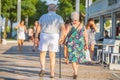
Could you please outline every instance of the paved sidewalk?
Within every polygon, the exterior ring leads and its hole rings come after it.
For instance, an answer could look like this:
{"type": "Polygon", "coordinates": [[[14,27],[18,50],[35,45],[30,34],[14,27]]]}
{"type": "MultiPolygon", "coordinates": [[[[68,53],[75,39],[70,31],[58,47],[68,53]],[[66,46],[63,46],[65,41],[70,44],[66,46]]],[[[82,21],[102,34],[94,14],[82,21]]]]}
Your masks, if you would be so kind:
{"type": "MultiPolygon", "coordinates": [[[[30,42],[25,42],[24,47],[22,52],[18,52],[17,47],[17,43],[9,43],[6,45],[1,45],[0,43],[0,80],[73,80],[72,77],[72,68],[71,64],[66,65],[62,57],[62,78],[59,78],[59,63],[58,52],[56,56],[57,57],[56,60],[55,73],[55,77],[54,79],[50,79],[49,76],[49,59],[47,55],[46,64],[46,72],[47,74],[43,77],[39,77],[38,74],[40,70],[39,56],[39,52],[32,52],[32,43],[30,42]]],[[[120,71],[110,71],[109,69],[102,67],[104,66],[98,65],[80,65],[79,68],[78,75],[78,79],[76,80],[120,80],[120,71]]]]}

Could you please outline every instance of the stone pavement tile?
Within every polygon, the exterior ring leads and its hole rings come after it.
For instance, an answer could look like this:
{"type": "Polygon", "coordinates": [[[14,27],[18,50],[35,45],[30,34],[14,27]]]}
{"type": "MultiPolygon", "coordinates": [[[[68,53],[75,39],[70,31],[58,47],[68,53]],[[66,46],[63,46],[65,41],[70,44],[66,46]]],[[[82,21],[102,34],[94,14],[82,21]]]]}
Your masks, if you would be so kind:
{"type": "Polygon", "coordinates": [[[120,77],[120,73],[116,73],[119,77],[120,77]]]}
{"type": "MultiPolygon", "coordinates": [[[[0,64],[2,64],[2,66],[0,66],[0,70],[3,72],[0,72],[0,78],[3,79],[1,78],[6,79],[4,78],[9,79],[10,77],[10,79],[27,80],[50,80],[49,75],[49,59],[47,59],[46,68],[46,70],[48,74],[44,77],[42,78],[38,76],[39,70],[40,72],[39,63],[39,58],[38,60],[39,56],[36,61],[33,60],[37,58],[33,56],[30,59],[29,55],[28,57],[23,55],[8,55],[10,54],[6,55],[7,54],[3,55],[2,56],[0,59],[0,64]]],[[[79,73],[78,78],[78,80],[89,80],[87,79],[92,80],[108,80],[112,79],[114,80],[108,70],[103,70],[105,69],[99,66],[92,66],[80,65],[79,68],[78,75],[79,73]]],[[[58,75],[59,77],[59,61],[57,58],[56,62],[55,75],[56,76],[54,80],[68,80],[72,80],[72,68],[71,64],[66,65],[62,60],[62,77],[63,78],[59,79],[58,75]]],[[[116,78],[115,80],[117,80],[116,78]]]]}
{"type": "MultiPolygon", "coordinates": [[[[0,54],[0,80],[73,80],[72,78],[73,72],[71,63],[67,65],[65,63],[63,57],[62,60],[61,70],[62,72],[62,78],[59,78],[59,61],[58,56],[59,56],[57,52],[57,55],[55,69],[55,78],[53,79],[49,78],[50,70],[49,62],[50,62],[49,58],[46,59],[46,72],[47,74],[43,77],[39,77],[38,74],[40,70],[39,53],[35,53],[33,52],[29,53],[29,49],[32,47],[28,46],[30,47],[27,46],[32,44],[26,43],[25,42],[24,50],[26,50],[26,53],[24,53],[24,51],[20,53],[14,53],[14,54],[9,52],[9,53],[0,54]]],[[[120,74],[120,71],[110,71],[109,69],[105,69],[103,66],[99,65],[86,65],[80,64],[78,70],[79,68],[78,73],[78,79],[76,80],[120,80],[120,78],[118,77],[120,74]],[[115,75],[116,75],[117,75],[116,77],[115,75]]],[[[12,47],[18,44],[10,44],[11,46],[12,47]]]]}

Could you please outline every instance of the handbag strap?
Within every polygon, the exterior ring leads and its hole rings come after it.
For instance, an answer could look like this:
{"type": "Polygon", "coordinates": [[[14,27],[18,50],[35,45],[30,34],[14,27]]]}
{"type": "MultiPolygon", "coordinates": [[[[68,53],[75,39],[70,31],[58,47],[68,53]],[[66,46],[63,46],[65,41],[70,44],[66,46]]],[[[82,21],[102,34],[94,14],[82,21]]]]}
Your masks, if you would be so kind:
{"type": "Polygon", "coordinates": [[[80,25],[80,23],[76,28],[75,30],[68,32],[70,33],[66,36],[69,38],[75,31],[76,30],[77,30],[80,25]]]}

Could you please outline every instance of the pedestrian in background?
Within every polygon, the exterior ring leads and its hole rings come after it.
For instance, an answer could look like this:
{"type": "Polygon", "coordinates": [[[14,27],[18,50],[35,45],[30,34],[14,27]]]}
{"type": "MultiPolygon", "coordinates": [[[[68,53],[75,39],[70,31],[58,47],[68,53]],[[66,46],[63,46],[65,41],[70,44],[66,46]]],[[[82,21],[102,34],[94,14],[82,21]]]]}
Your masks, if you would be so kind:
{"type": "Polygon", "coordinates": [[[23,19],[17,27],[16,26],[17,30],[17,34],[18,44],[18,48],[20,52],[22,49],[25,38],[25,33],[27,30],[26,29],[26,25],[25,27],[24,22],[23,19]]]}
{"type": "Polygon", "coordinates": [[[39,40],[40,32],[40,26],[38,21],[36,20],[35,19],[33,30],[33,49],[34,47],[33,51],[38,51],[39,42],[40,38],[39,40]]]}
{"type": "MultiPolygon", "coordinates": [[[[68,19],[65,23],[65,28],[64,33],[65,31],[65,37],[66,37],[70,30],[71,24],[70,26],[70,21],[68,19]]],[[[68,49],[64,41],[64,54],[66,64],[70,63],[69,62],[68,57],[68,49]]],[[[67,40],[63,40],[65,41],[67,40]]]]}
{"type": "Polygon", "coordinates": [[[59,48],[59,43],[62,43],[64,39],[64,22],[62,17],[57,14],[56,15],[57,6],[54,4],[49,4],[48,7],[48,13],[41,16],[39,20],[40,28],[41,28],[40,35],[40,41],[39,46],[40,54],[40,58],[41,70],[39,74],[40,76],[44,76],[45,72],[45,65],[46,61],[45,63],[46,52],[49,51],[50,63],[50,78],[54,78],[54,74],[55,62],[55,56],[56,54],[54,53],[58,52],[59,48]],[[61,36],[60,34],[61,32],[61,36]]]}
{"type": "Polygon", "coordinates": [[[33,30],[34,29],[30,28],[28,30],[28,40],[31,41],[33,40],[33,30]]]}
{"type": "MultiPolygon", "coordinates": [[[[95,40],[95,36],[97,29],[97,28],[93,19],[94,18],[89,18],[86,25],[86,29],[88,36],[88,46],[89,48],[91,61],[93,56],[94,50],[94,46],[96,42],[95,40]]],[[[92,62],[91,63],[92,65],[92,62]]]]}
{"type": "Polygon", "coordinates": [[[86,30],[82,24],[79,20],[79,14],[76,12],[72,12],[71,16],[72,22],[72,26],[68,28],[70,28],[70,30],[67,36],[67,44],[66,45],[68,49],[69,59],[70,62],[72,62],[73,74],[73,79],[76,79],[78,74],[78,67],[79,63],[81,63],[85,61],[85,56],[84,49],[85,51],[88,47],[88,42],[86,30]]]}
{"type": "Polygon", "coordinates": [[[104,32],[104,37],[105,39],[110,38],[108,34],[108,31],[106,29],[104,32]]]}

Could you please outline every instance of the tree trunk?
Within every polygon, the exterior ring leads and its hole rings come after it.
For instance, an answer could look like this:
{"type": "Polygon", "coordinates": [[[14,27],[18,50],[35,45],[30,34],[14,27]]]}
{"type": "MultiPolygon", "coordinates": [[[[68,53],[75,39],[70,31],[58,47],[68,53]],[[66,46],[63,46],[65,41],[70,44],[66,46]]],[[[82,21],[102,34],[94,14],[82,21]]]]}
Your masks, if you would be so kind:
{"type": "Polygon", "coordinates": [[[13,22],[11,19],[10,23],[11,27],[10,28],[10,38],[12,38],[12,34],[13,28],[12,26],[13,22]]]}
{"type": "Polygon", "coordinates": [[[28,15],[25,19],[25,24],[28,29],[28,15]]]}
{"type": "Polygon", "coordinates": [[[7,35],[6,28],[7,30],[8,22],[8,17],[6,17],[5,22],[5,26],[4,30],[3,39],[6,39],[7,35]]]}

